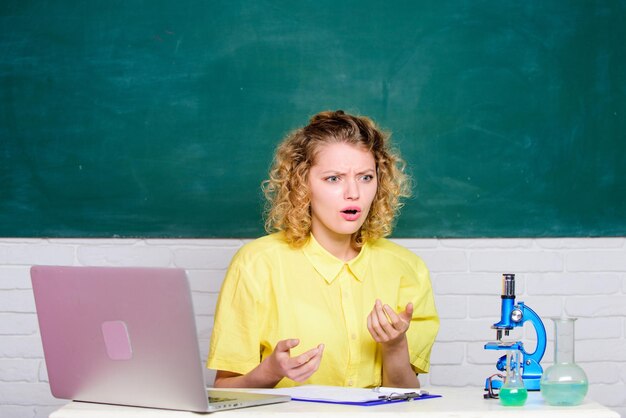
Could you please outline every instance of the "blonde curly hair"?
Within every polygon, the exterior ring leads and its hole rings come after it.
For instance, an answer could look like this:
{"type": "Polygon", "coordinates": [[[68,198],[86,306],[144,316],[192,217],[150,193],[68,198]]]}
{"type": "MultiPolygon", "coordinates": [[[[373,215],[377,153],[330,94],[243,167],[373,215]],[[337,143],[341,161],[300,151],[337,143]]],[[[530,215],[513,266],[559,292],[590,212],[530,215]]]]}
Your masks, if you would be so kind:
{"type": "Polygon", "coordinates": [[[376,163],[378,185],[376,194],[364,224],[352,237],[355,247],[361,247],[365,242],[387,236],[391,233],[394,218],[401,206],[401,198],[410,196],[410,179],[404,172],[405,163],[389,144],[389,135],[382,132],[371,119],[361,116],[353,116],[338,110],[318,113],[311,118],[308,125],[292,132],[280,143],[276,151],[268,179],[262,183],[262,189],[267,200],[265,212],[265,228],[268,233],[282,231],[288,243],[294,247],[300,247],[307,242],[311,229],[310,194],[308,183],[308,174],[320,147],[332,143],[347,143],[372,152],[376,163]]]}

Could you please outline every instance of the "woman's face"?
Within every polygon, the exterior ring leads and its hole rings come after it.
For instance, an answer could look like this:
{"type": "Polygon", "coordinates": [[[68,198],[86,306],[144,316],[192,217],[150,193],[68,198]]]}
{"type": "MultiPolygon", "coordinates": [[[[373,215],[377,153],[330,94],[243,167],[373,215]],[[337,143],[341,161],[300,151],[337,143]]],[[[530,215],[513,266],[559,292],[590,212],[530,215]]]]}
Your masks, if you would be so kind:
{"type": "Polygon", "coordinates": [[[310,189],[311,199],[312,231],[316,239],[345,239],[358,231],[366,219],[377,190],[376,165],[374,157],[371,152],[347,143],[330,143],[319,148],[308,175],[308,184],[310,189]]]}

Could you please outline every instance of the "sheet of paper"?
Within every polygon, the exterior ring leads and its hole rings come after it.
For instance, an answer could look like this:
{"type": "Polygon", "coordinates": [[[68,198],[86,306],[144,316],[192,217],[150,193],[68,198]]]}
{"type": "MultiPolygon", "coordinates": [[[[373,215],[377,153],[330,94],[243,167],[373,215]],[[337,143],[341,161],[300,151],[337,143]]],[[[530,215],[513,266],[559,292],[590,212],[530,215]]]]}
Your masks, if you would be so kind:
{"type": "Polygon", "coordinates": [[[332,402],[365,402],[377,400],[382,395],[388,395],[392,393],[410,393],[414,392],[421,393],[419,389],[393,388],[382,387],[373,389],[361,388],[351,388],[335,386],[309,385],[305,385],[289,388],[265,389],[254,389],[255,392],[283,394],[288,395],[296,399],[301,399],[316,400],[332,402]]]}

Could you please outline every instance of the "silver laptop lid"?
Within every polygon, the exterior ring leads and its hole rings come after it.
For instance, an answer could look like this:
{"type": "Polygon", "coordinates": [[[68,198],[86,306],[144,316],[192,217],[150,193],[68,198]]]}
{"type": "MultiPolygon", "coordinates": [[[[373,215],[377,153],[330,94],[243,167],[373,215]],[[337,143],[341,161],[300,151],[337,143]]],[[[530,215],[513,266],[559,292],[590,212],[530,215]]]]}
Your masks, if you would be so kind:
{"type": "Polygon", "coordinates": [[[129,268],[35,266],[30,270],[46,364],[52,394],[58,398],[105,403],[197,411],[208,411],[208,403],[196,332],[195,319],[185,270],[172,268],[129,268]]]}

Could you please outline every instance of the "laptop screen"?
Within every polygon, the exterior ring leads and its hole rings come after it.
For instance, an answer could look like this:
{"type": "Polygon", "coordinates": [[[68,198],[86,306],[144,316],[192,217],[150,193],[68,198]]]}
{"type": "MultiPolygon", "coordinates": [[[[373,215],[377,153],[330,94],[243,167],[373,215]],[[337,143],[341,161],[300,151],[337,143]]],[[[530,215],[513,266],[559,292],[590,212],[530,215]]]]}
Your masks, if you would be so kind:
{"type": "Polygon", "coordinates": [[[35,266],[30,270],[46,364],[52,393],[56,398],[106,403],[201,411],[207,409],[208,404],[190,291],[184,270],[173,268],[132,268],[35,266]]]}

